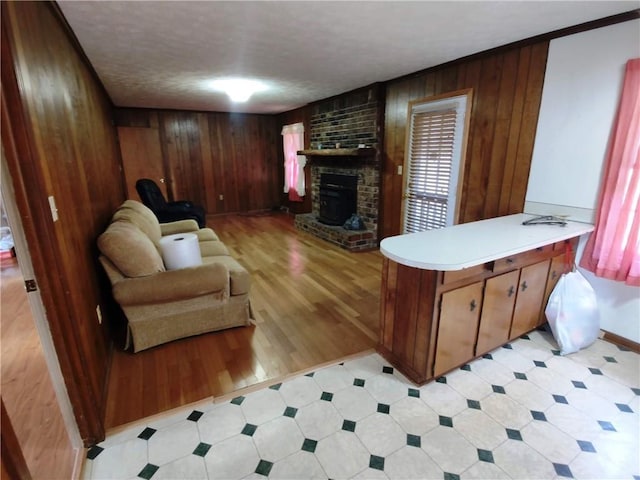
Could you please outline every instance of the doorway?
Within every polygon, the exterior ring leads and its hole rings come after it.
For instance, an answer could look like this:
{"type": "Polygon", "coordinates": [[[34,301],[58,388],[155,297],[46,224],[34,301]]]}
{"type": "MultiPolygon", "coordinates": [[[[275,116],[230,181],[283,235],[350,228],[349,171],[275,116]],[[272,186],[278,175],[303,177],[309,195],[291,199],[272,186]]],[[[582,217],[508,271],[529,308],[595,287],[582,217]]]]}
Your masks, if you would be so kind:
{"type": "Polygon", "coordinates": [[[2,181],[0,185],[0,211],[3,221],[3,239],[0,252],[0,289],[2,313],[2,321],[0,329],[2,399],[32,478],[45,478],[49,477],[74,478],[79,475],[83,454],[82,444],[53,345],[41,300],[37,290],[27,293],[24,280],[34,278],[29,252],[17,209],[13,188],[2,148],[2,181]]]}

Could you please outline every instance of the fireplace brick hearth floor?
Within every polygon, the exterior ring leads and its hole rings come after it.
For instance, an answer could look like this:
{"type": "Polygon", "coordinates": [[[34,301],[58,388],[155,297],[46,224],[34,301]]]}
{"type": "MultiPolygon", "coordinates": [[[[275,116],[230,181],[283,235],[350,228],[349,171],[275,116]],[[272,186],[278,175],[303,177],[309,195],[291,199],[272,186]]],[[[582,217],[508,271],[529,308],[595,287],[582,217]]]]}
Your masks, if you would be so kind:
{"type": "Polygon", "coordinates": [[[536,330],[422,387],[415,386],[374,352],[291,378],[250,393],[244,391],[225,401],[206,401],[108,433],[106,440],[88,451],[83,479],[223,479],[306,478],[415,479],[640,479],[640,355],[598,339],[590,348],[562,357],[551,334],[536,330]]]}
{"type": "Polygon", "coordinates": [[[332,226],[324,224],[318,221],[314,213],[296,215],[294,223],[296,228],[337,245],[350,251],[362,251],[377,248],[377,243],[375,231],[367,230],[358,231],[352,230],[347,230],[340,226],[332,226]]]}

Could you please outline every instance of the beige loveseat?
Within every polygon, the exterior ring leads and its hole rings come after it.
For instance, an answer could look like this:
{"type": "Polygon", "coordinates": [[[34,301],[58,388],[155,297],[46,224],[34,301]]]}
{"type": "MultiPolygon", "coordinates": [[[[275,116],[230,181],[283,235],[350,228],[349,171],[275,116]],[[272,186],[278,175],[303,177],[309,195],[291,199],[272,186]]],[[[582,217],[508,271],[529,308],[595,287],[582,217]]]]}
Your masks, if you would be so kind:
{"type": "Polygon", "coordinates": [[[127,316],[128,324],[126,348],[133,344],[134,353],[176,339],[237,326],[248,325],[252,316],[249,302],[250,274],[234,259],[212,229],[208,228],[200,229],[194,220],[184,220],[160,225],[153,212],[141,203],[133,200],[127,200],[115,212],[107,229],[98,239],[99,259],[111,281],[113,296],[127,316]],[[167,271],[161,255],[160,240],[163,236],[184,232],[196,233],[202,258],[202,265],[167,271]]]}

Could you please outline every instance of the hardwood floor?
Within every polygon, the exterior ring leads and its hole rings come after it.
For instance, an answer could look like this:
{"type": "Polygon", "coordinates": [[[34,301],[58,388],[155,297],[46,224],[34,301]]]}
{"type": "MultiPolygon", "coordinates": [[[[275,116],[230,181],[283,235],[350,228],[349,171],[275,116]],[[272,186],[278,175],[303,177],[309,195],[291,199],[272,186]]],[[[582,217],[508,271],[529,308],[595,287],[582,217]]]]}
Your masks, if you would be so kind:
{"type": "Polygon", "coordinates": [[[4,257],[0,258],[0,273],[2,302],[1,343],[1,359],[2,397],[32,478],[72,478],[76,454],[68,435],[57,401],[24,287],[23,278],[15,258],[4,257]]]}
{"type": "Polygon", "coordinates": [[[209,397],[218,397],[242,388],[290,374],[373,348],[377,342],[382,255],[377,251],[352,253],[295,229],[292,217],[281,213],[260,215],[235,215],[209,218],[208,224],[213,228],[237,260],[249,270],[252,276],[251,299],[256,325],[231,329],[176,341],[135,354],[117,349],[113,358],[108,393],[105,425],[108,429],[209,397]]]}

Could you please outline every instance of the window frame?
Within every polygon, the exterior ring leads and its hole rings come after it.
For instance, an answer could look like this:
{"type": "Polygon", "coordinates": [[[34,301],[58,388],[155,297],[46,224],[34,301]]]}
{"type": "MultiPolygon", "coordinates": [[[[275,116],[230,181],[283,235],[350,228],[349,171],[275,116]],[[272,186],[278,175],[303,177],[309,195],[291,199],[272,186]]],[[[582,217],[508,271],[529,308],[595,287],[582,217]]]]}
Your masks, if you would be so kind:
{"type": "Polygon", "coordinates": [[[462,189],[465,169],[473,98],[473,89],[468,88],[410,101],[408,105],[405,141],[405,151],[403,169],[403,192],[401,210],[401,232],[406,234],[407,206],[410,198],[408,184],[410,177],[412,159],[411,154],[412,150],[414,119],[415,114],[441,111],[452,108],[456,110],[456,119],[454,147],[452,155],[451,174],[447,196],[447,205],[446,226],[450,226],[458,223],[459,219],[462,189]]]}

